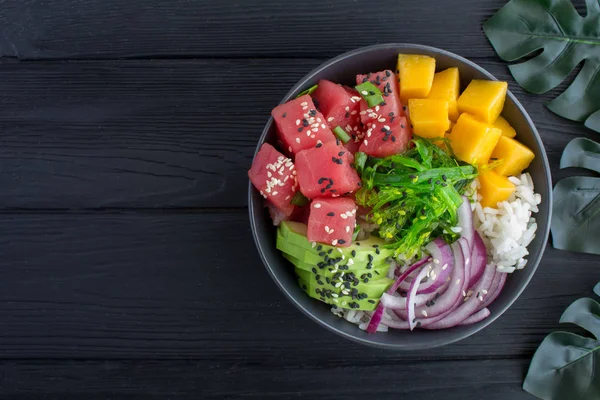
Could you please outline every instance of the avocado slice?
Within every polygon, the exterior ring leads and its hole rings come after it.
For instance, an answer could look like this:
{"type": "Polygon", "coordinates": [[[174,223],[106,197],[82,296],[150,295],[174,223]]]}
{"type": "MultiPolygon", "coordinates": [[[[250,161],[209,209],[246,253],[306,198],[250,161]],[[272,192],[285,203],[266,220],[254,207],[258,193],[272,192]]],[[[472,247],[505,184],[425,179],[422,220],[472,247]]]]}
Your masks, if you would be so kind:
{"type": "Polygon", "coordinates": [[[362,292],[359,285],[354,292],[362,295],[359,299],[356,295],[352,297],[352,293],[344,294],[341,289],[325,283],[320,285],[315,275],[304,270],[296,269],[296,273],[298,277],[298,282],[301,288],[311,297],[331,305],[335,305],[341,308],[351,308],[356,310],[373,311],[377,306],[382,293],[388,288],[391,283],[387,280],[365,285],[366,291],[362,292]],[[369,294],[378,294],[374,296],[369,296],[369,294]]]}
{"type": "Polygon", "coordinates": [[[346,255],[338,250],[331,248],[327,250],[318,246],[308,249],[293,244],[287,241],[287,239],[278,233],[276,245],[277,249],[296,258],[305,263],[310,265],[309,271],[314,267],[322,269],[326,266],[342,265],[349,270],[362,269],[383,269],[387,272],[390,264],[385,257],[378,256],[373,252],[356,252],[346,255]]]}
{"type": "MultiPolygon", "coordinates": [[[[315,273],[313,270],[320,274],[331,278],[334,274],[335,266],[329,266],[326,268],[320,268],[314,263],[306,262],[299,258],[298,258],[291,254],[283,253],[283,256],[290,261],[293,265],[299,269],[315,273]]],[[[367,269],[365,264],[361,267],[356,264],[347,270],[343,269],[342,271],[353,272],[355,276],[359,277],[365,274],[370,274],[369,279],[377,280],[386,277],[390,266],[386,263],[384,263],[379,266],[376,266],[370,269],[367,269]]]]}

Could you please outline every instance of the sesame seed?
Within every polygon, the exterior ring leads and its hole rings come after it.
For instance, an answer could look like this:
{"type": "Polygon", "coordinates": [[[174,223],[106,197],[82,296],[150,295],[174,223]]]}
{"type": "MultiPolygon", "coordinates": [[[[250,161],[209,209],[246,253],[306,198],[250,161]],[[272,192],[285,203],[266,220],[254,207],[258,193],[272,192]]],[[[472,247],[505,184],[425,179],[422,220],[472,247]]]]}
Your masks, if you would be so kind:
{"type": "Polygon", "coordinates": [[[435,264],[439,264],[440,262],[440,260],[438,259],[433,259],[433,261],[435,264]]]}
{"type": "Polygon", "coordinates": [[[321,205],[320,203],[315,203],[313,206],[313,207],[318,209],[319,207],[320,209],[321,205]]]}
{"type": "Polygon", "coordinates": [[[483,294],[487,294],[489,292],[487,290],[483,289],[482,292],[483,294]]]}
{"type": "Polygon", "coordinates": [[[324,228],[325,232],[330,233],[330,229],[329,226],[325,226],[324,228]]]}
{"type": "Polygon", "coordinates": [[[348,227],[347,225],[345,231],[346,229],[346,233],[349,233],[350,229],[349,225],[348,227]]]}
{"type": "Polygon", "coordinates": [[[464,298],[465,296],[466,298],[467,294],[463,289],[462,294],[464,298]]]}
{"type": "Polygon", "coordinates": [[[312,248],[315,248],[316,246],[316,242],[312,242],[311,245],[312,248]]]}
{"type": "Polygon", "coordinates": [[[329,117],[327,120],[328,122],[332,122],[334,119],[334,117],[329,117]]]}
{"type": "Polygon", "coordinates": [[[428,313],[424,310],[422,310],[421,314],[425,317],[429,316],[428,315],[428,313]]]}
{"type": "Polygon", "coordinates": [[[332,246],[336,246],[338,242],[337,239],[335,239],[331,242],[332,246]]]}
{"type": "Polygon", "coordinates": [[[300,138],[296,138],[295,140],[297,141],[295,142],[299,144],[300,142],[300,138]]]}
{"type": "Polygon", "coordinates": [[[459,279],[456,280],[456,285],[459,285],[461,280],[459,279]]]}
{"type": "Polygon", "coordinates": [[[368,92],[363,90],[362,92],[361,90],[361,94],[366,96],[366,95],[370,94],[368,92]]]}
{"type": "Polygon", "coordinates": [[[368,145],[368,141],[366,139],[362,142],[366,145],[364,146],[368,145]]]}

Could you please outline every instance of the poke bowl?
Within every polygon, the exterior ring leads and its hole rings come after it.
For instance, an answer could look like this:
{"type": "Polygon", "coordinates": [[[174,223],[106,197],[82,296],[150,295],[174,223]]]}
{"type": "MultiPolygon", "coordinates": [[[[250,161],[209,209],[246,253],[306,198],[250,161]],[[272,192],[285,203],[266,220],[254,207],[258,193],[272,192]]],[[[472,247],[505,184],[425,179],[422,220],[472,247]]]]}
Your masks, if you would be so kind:
{"type": "Polygon", "coordinates": [[[503,82],[471,61],[444,50],[416,44],[383,44],[356,49],[327,61],[300,80],[274,108],[260,138],[249,174],[249,211],[251,228],[261,259],[276,284],[296,307],[316,322],[339,335],[367,345],[400,350],[415,350],[441,346],[466,338],[492,323],[516,301],[531,279],[541,259],[549,234],[552,200],[550,171],[541,138],[524,108],[503,82]]]}

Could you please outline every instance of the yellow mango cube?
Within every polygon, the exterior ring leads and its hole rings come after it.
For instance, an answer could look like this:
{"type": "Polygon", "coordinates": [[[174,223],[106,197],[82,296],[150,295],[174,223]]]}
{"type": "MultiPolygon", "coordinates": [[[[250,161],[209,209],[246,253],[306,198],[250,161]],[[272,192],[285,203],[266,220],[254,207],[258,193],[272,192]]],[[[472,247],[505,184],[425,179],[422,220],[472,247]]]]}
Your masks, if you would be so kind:
{"type": "Polygon", "coordinates": [[[414,133],[419,136],[427,138],[444,137],[444,135],[449,128],[450,122],[448,118],[448,102],[444,99],[409,99],[408,103],[409,109],[410,121],[412,125],[414,133]]]}
{"type": "Polygon", "coordinates": [[[493,170],[497,173],[506,176],[515,176],[519,174],[528,167],[535,157],[534,153],[530,149],[519,142],[511,138],[505,136],[501,136],[492,153],[491,157],[495,159],[502,160],[502,163],[493,170]]]}
{"type": "Polygon", "coordinates": [[[502,135],[510,138],[514,138],[516,135],[516,130],[510,125],[506,119],[501,116],[499,116],[493,125],[497,128],[502,130],[502,135]]]}
{"type": "Polygon", "coordinates": [[[455,121],[457,120],[459,116],[457,102],[460,92],[460,86],[459,71],[457,67],[453,67],[437,73],[434,76],[432,85],[429,93],[428,98],[439,98],[448,100],[449,116],[450,120],[455,121]]]}
{"type": "Polygon", "coordinates": [[[454,153],[458,158],[470,164],[481,165],[487,163],[501,135],[501,130],[477,120],[472,116],[468,114],[461,114],[450,134],[451,146],[454,153]]]}
{"type": "Polygon", "coordinates": [[[496,208],[498,203],[499,202],[507,200],[512,195],[515,190],[515,185],[509,181],[507,177],[501,175],[493,171],[489,171],[480,170],[478,175],[480,186],[479,193],[482,197],[481,202],[481,207],[487,207],[496,208]]]}
{"type": "Polygon", "coordinates": [[[506,96],[508,86],[506,82],[482,80],[472,80],[458,99],[458,109],[460,113],[468,113],[485,123],[491,124],[495,122],[500,114],[503,108],[506,96]]]}
{"type": "Polygon", "coordinates": [[[435,59],[429,56],[413,54],[399,54],[397,66],[400,84],[400,99],[404,104],[411,98],[424,98],[428,96],[432,85],[435,72],[435,59]]]}

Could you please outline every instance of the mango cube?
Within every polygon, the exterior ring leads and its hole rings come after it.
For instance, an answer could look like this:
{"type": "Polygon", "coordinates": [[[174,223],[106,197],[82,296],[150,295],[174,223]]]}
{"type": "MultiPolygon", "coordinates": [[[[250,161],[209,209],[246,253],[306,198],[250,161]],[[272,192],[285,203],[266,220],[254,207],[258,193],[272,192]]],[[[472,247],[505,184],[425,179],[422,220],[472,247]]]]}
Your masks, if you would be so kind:
{"type": "Polygon", "coordinates": [[[482,165],[487,163],[501,135],[501,130],[477,120],[472,116],[468,114],[461,114],[456,123],[449,136],[452,149],[458,158],[470,164],[482,165]]]}
{"type": "Polygon", "coordinates": [[[445,132],[449,129],[450,123],[448,117],[448,101],[444,99],[409,99],[408,103],[409,107],[410,119],[413,129],[414,134],[427,138],[444,137],[445,132]]]}
{"type": "Polygon", "coordinates": [[[434,76],[432,85],[428,97],[430,99],[435,98],[448,100],[449,116],[450,120],[455,121],[457,120],[459,116],[457,102],[460,92],[460,88],[459,71],[457,67],[453,67],[437,73],[434,76]]]}
{"type": "Polygon", "coordinates": [[[516,135],[516,130],[510,125],[506,119],[501,116],[499,116],[493,125],[497,128],[502,130],[502,135],[510,138],[514,138],[516,135]]]}
{"type": "Polygon", "coordinates": [[[480,185],[479,193],[482,197],[481,202],[481,207],[487,207],[496,208],[498,203],[502,201],[508,200],[515,190],[515,185],[509,181],[507,177],[501,175],[493,171],[489,171],[480,170],[478,178],[480,185]]]}
{"type": "Polygon", "coordinates": [[[449,133],[454,127],[456,123],[455,121],[450,120],[449,128],[447,132],[449,133]]]}
{"type": "Polygon", "coordinates": [[[428,96],[432,85],[435,72],[435,59],[429,56],[412,54],[399,54],[398,59],[397,68],[399,76],[400,86],[400,99],[404,104],[411,98],[424,98],[428,96]]]}
{"type": "Polygon", "coordinates": [[[491,124],[495,122],[500,114],[503,108],[506,96],[508,86],[506,82],[482,80],[472,80],[465,90],[460,96],[458,100],[458,109],[460,113],[468,113],[485,123],[491,124]]]}
{"type": "Polygon", "coordinates": [[[499,139],[497,144],[492,153],[491,157],[503,161],[500,165],[493,170],[497,173],[506,176],[515,176],[519,174],[530,165],[535,156],[533,152],[530,149],[514,139],[502,136],[499,139]]]}

